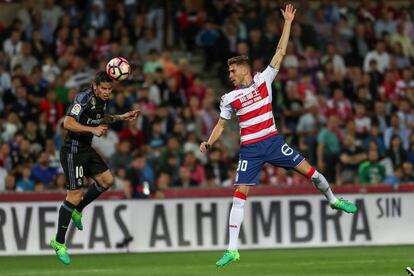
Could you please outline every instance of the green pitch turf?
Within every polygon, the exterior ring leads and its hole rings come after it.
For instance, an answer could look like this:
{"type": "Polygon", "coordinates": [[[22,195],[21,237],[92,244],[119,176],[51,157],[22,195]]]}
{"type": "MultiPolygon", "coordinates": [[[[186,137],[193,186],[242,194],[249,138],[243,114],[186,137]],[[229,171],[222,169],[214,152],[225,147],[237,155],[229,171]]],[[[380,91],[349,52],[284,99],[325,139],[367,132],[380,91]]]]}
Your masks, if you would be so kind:
{"type": "Polygon", "coordinates": [[[390,247],[368,247],[309,249],[249,250],[241,251],[241,261],[222,268],[216,268],[214,264],[223,252],[160,253],[144,254],[133,254],[71,255],[72,263],[68,266],[63,265],[53,256],[4,257],[0,257],[0,275],[28,276],[69,275],[79,276],[88,275],[97,275],[101,276],[108,275],[177,276],[208,276],[213,275],[262,276],[279,275],[284,276],[315,275],[345,275],[349,276],[360,275],[406,275],[405,266],[414,266],[414,246],[392,246],[390,247]]]}

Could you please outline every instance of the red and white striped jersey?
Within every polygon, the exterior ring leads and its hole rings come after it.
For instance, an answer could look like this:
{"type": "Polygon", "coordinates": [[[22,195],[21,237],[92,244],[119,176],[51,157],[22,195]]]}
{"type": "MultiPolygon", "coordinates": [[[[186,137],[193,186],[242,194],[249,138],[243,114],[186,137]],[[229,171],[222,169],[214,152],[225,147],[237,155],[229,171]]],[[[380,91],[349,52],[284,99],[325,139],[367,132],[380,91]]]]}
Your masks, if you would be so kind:
{"type": "Polygon", "coordinates": [[[278,72],[278,71],[269,65],[263,72],[255,74],[252,83],[247,87],[236,89],[222,96],[220,108],[220,117],[227,120],[231,119],[232,113],[235,112],[239,119],[241,145],[249,144],[261,141],[269,137],[277,134],[277,131],[272,111],[272,90],[271,85],[278,72]]]}

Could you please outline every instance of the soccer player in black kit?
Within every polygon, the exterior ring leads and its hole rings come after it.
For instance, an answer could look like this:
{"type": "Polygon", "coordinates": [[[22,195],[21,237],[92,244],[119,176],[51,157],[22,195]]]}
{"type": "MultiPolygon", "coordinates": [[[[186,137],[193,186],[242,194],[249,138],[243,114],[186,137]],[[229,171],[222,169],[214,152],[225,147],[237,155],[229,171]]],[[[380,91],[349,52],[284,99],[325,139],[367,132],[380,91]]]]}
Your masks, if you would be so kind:
{"type": "Polygon", "coordinates": [[[65,264],[69,264],[70,260],[65,243],[65,237],[67,229],[71,219],[79,231],[84,229],[81,221],[82,215],[82,211],[85,207],[113,185],[115,179],[106,164],[91,146],[93,136],[100,137],[106,132],[109,124],[122,120],[133,120],[137,118],[139,110],[130,111],[121,115],[111,115],[105,114],[107,104],[112,92],[112,79],[103,71],[96,73],[94,81],[91,87],[79,93],[68,109],[63,123],[64,127],[68,132],[66,136],[64,144],[60,152],[60,160],[65,174],[67,194],[66,199],[60,207],[59,214],[57,234],[55,238],[51,240],[51,245],[60,261],[65,264]],[[92,178],[94,182],[87,190],[83,198],[83,176],[92,178]]]}

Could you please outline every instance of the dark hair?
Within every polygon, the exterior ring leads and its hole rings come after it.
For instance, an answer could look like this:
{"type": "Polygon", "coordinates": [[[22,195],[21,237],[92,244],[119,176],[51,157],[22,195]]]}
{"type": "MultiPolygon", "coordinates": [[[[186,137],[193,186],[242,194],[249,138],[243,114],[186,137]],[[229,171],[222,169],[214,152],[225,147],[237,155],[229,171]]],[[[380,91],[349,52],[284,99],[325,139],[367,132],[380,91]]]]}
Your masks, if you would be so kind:
{"type": "Polygon", "coordinates": [[[100,85],[100,84],[105,82],[110,83],[112,83],[113,79],[104,71],[99,71],[95,76],[94,81],[96,85],[100,85]]]}
{"type": "Polygon", "coordinates": [[[228,66],[235,64],[238,65],[245,65],[250,66],[249,58],[247,56],[243,55],[239,56],[236,56],[229,59],[228,60],[227,62],[228,66]]]}

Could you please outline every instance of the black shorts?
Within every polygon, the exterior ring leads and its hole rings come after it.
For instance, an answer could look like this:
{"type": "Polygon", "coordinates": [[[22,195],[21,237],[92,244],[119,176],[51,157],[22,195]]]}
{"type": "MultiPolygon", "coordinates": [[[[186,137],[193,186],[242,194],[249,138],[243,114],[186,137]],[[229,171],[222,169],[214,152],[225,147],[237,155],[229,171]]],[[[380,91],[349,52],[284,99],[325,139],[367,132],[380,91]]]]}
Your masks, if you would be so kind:
{"type": "Polygon", "coordinates": [[[93,177],[109,169],[108,167],[101,157],[93,148],[84,149],[74,153],[62,147],[60,154],[60,161],[62,165],[64,172],[66,181],[65,186],[67,190],[76,190],[82,188],[84,183],[83,182],[84,177],[93,177]]]}

